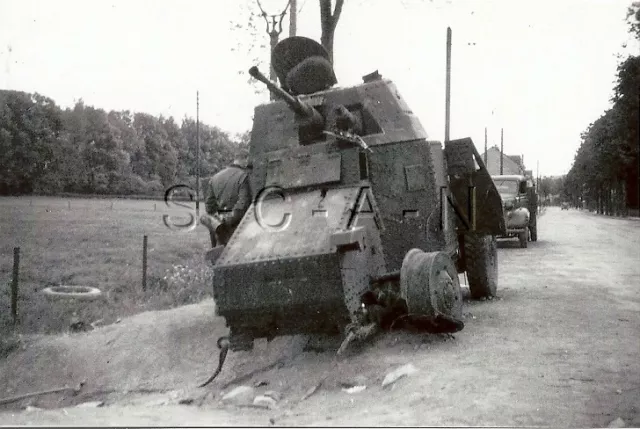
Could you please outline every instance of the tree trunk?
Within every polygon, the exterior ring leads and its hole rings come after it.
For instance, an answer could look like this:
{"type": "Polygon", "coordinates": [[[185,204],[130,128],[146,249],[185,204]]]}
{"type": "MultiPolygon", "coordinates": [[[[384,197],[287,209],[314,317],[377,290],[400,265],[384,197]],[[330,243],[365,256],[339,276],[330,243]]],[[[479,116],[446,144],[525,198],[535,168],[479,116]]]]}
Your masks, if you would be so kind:
{"type": "Polygon", "coordinates": [[[326,34],[323,30],[323,33],[321,37],[321,43],[323,46],[327,51],[329,55],[329,59],[333,65],[333,47],[334,37],[333,32],[326,32],[326,34]]]}
{"type": "MultiPolygon", "coordinates": [[[[277,83],[277,77],[275,69],[271,60],[271,55],[273,51],[279,40],[279,34],[274,30],[269,34],[270,38],[270,74],[269,78],[272,82],[277,83]]],[[[275,94],[269,90],[270,96],[270,100],[275,100],[276,98],[275,94]]]]}
{"type": "MultiPolygon", "coordinates": [[[[270,33],[270,54],[272,54],[274,49],[277,44],[279,39],[278,34],[275,30],[270,33]]],[[[274,66],[273,65],[271,61],[270,62],[270,75],[269,77],[271,81],[276,81],[277,77],[274,66]]]]}
{"type": "Polygon", "coordinates": [[[290,14],[289,33],[289,37],[291,37],[296,36],[297,30],[297,0],[290,0],[290,14]]]}
{"type": "Polygon", "coordinates": [[[604,210],[603,209],[603,193],[602,186],[601,184],[598,188],[598,204],[597,213],[599,214],[603,214],[604,210]]]}
{"type": "Polygon", "coordinates": [[[623,179],[620,183],[621,194],[620,196],[621,202],[620,200],[621,208],[621,215],[625,217],[629,216],[628,215],[628,208],[626,203],[627,199],[626,192],[626,183],[623,179]]]}
{"type": "Polygon", "coordinates": [[[321,19],[321,44],[328,52],[330,61],[333,65],[333,47],[335,30],[341,13],[344,2],[344,0],[336,0],[335,7],[332,14],[331,7],[331,0],[319,0],[321,19]]]}

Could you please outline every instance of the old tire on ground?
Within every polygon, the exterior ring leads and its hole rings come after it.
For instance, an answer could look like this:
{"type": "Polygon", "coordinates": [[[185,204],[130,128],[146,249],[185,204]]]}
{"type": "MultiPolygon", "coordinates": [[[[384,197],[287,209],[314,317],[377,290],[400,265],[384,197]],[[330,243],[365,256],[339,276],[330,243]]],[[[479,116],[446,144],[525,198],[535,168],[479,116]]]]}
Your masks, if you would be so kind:
{"type": "Polygon", "coordinates": [[[520,243],[520,247],[523,248],[527,248],[528,240],[528,228],[526,228],[525,231],[523,231],[518,234],[518,238],[520,243]]]}
{"type": "Polygon", "coordinates": [[[464,242],[465,262],[468,279],[471,298],[476,299],[495,296],[497,291],[498,273],[497,246],[497,240],[495,236],[470,233],[464,235],[464,242]]]}
{"type": "Polygon", "coordinates": [[[94,287],[80,286],[51,286],[53,287],[48,287],[42,290],[43,294],[50,299],[65,299],[94,300],[102,297],[102,292],[98,289],[94,287]]]}
{"type": "Polygon", "coordinates": [[[426,252],[416,248],[408,251],[403,260],[400,275],[400,281],[401,295],[406,301],[409,313],[431,316],[442,314],[456,318],[462,318],[462,295],[457,270],[450,256],[444,252],[426,252]]]}

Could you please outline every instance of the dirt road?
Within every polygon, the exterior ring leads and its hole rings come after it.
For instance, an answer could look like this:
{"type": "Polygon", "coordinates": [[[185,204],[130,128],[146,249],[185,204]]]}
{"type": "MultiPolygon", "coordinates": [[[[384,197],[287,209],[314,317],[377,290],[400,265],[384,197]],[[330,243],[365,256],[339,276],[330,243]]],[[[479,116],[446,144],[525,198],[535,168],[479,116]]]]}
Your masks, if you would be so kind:
{"type": "Polygon", "coordinates": [[[50,396],[5,407],[0,419],[4,424],[115,425],[420,425],[542,425],[588,427],[605,426],[620,416],[630,427],[640,425],[640,221],[607,218],[574,210],[564,211],[551,207],[539,221],[539,241],[522,250],[515,242],[502,242],[499,252],[500,276],[499,299],[465,304],[465,328],[452,339],[404,334],[387,334],[344,361],[333,362],[332,353],[300,352],[296,337],[279,339],[269,345],[258,343],[254,353],[230,353],[220,378],[203,390],[194,385],[206,378],[216,362],[215,339],[225,332],[223,321],[213,316],[212,301],[165,312],[146,313],[85,334],[35,338],[0,364],[0,386],[6,386],[5,396],[88,380],[78,397],[50,396]],[[269,384],[255,391],[276,390],[283,396],[274,411],[221,405],[222,386],[237,376],[288,355],[283,365],[242,381],[249,386],[261,381],[269,384]],[[385,374],[398,366],[410,363],[419,370],[385,389],[380,386],[385,374]],[[340,384],[354,379],[368,388],[352,395],[343,391],[340,384]],[[99,399],[106,403],[102,408],[77,408],[75,404],[99,399]],[[302,402],[304,392],[324,379],[316,393],[302,402]],[[56,409],[22,411],[27,406],[56,409]],[[191,405],[178,405],[184,399],[191,400],[191,405]]]}

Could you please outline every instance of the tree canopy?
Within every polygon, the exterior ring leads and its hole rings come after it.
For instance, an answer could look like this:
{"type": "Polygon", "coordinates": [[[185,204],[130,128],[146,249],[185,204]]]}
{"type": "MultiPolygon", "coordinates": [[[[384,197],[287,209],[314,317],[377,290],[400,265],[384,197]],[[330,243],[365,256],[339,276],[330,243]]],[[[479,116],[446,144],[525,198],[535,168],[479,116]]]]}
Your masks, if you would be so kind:
{"type": "MultiPolygon", "coordinates": [[[[626,57],[618,66],[616,83],[613,90],[612,107],[606,111],[581,134],[582,142],[576,153],[574,162],[565,180],[563,192],[566,199],[572,200],[574,204],[585,203],[588,207],[601,213],[615,214],[630,208],[638,209],[638,141],[640,82],[640,55],[626,57]]],[[[629,9],[627,15],[630,27],[630,33],[640,42],[640,2],[635,2],[629,9]]]]}
{"type": "MultiPolygon", "coordinates": [[[[0,166],[0,195],[37,193],[52,194],[66,193],[135,195],[159,195],[168,187],[177,183],[185,183],[195,187],[196,165],[196,120],[185,117],[179,125],[174,119],[127,111],[107,111],[85,105],[81,99],[73,108],[62,109],[49,98],[41,95],[15,91],[0,91],[0,166]]],[[[236,154],[248,146],[249,134],[234,137],[214,126],[200,124],[200,175],[205,177],[214,173],[232,161],[236,154]]]]}

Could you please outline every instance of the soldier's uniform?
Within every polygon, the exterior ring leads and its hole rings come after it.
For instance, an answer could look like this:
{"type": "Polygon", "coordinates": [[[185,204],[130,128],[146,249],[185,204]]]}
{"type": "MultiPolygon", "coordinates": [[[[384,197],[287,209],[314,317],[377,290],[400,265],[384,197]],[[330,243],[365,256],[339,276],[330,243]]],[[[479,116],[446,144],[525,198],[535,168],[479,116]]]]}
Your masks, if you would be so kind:
{"type": "Polygon", "coordinates": [[[238,163],[234,162],[231,166],[227,167],[216,174],[211,178],[208,188],[208,193],[206,201],[206,212],[210,215],[217,215],[222,221],[222,227],[218,228],[217,233],[210,231],[212,246],[214,248],[217,244],[226,245],[247,210],[251,204],[251,192],[248,173],[249,167],[245,167],[238,163]]]}

